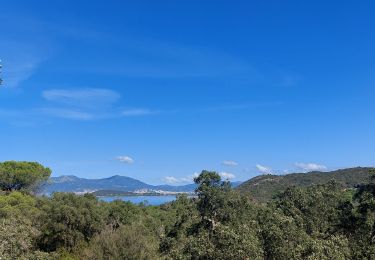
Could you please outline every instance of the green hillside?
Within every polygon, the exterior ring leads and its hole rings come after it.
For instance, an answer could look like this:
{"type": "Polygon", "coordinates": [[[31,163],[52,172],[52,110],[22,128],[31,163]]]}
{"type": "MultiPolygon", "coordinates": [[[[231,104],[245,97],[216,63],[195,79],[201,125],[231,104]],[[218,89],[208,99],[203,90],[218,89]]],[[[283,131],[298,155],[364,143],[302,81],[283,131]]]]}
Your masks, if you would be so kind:
{"type": "MultiPolygon", "coordinates": [[[[287,189],[268,203],[255,203],[244,193],[233,190],[228,182],[223,182],[218,172],[203,171],[195,178],[196,196],[190,198],[186,195],[177,196],[174,201],[158,206],[149,206],[145,204],[134,204],[120,200],[109,202],[100,200],[92,194],[79,195],[72,193],[56,192],[49,196],[35,196],[35,192],[50,175],[50,169],[34,162],[10,162],[0,163],[0,259],[26,259],[45,260],[68,259],[74,260],[83,259],[97,260],[138,259],[148,260],[191,259],[221,260],[232,259],[276,260],[281,259],[375,259],[375,217],[375,169],[371,172],[365,168],[350,169],[326,173],[295,174],[284,176],[260,176],[248,182],[250,191],[270,191],[273,185],[278,189],[293,183],[302,186],[336,179],[341,185],[336,182],[305,187],[292,187],[287,189]],[[348,192],[343,186],[354,187],[359,183],[366,181],[371,176],[368,183],[349,190],[352,196],[348,196],[348,192]]],[[[101,191],[110,195],[114,191],[101,191]]],[[[69,177],[61,181],[67,181],[75,178],[69,177]]]]}
{"type": "Polygon", "coordinates": [[[249,193],[256,201],[264,202],[270,199],[277,194],[283,191],[290,186],[297,186],[304,187],[316,184],[323,184],[327,183],[331,180],[334,180],[347,188],[353,188],[360,184],[368,183],[369,179],[369,171],[371,168],[356,167],[358,168],[354,168],[342,169],[329,172],[320,172],[298,173],[283,175],[263,175],[255,177],[241,184],[237,189],[242,192],[249,193]]]}

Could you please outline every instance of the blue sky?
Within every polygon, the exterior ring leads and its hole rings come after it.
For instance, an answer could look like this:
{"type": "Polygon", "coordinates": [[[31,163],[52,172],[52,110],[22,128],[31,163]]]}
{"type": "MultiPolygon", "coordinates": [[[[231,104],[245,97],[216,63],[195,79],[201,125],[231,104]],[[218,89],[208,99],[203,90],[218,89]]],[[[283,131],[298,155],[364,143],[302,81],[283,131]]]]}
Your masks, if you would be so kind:
{"type": "Polygon", "coordinates": [[[54,176],[73,174],[81,177],[98,178],[119,174],[137,178],[152,184],[162,183],[183,184],[191,181],[193,175],[204,169],[215,170],[231,180],[245,180],[262,173],[280,173],[314,170],[327,170],[355,166],[374,166],[375,142],[375,21],[373,1],[291,1],[56,1],[6,1],[1,1],[0,22],[0,56],[2,60],[4,85],[0,88],[0,161],[11,160],[37,161],[52,168],[54,176]]]}

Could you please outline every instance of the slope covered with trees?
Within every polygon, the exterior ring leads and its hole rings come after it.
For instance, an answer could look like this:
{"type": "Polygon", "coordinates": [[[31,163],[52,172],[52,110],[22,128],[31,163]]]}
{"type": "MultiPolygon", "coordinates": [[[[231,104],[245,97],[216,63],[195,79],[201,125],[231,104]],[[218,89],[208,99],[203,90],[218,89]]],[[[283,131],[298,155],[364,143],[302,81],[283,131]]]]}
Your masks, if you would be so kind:
{"type": "Polygon", "coordinates": [[[56,193],[49,197],[38,197],[31,195],[28,190],[4,190],[0,195],[0,255],[2,259],[246,259],[375,259],[375,177],[370,177],[375,173],[373,169],[367,176],[366,184],[358,186],[353,192],[353,197],[336,181],[304,187],[289,187],[273,199],[266,203],[257,203],[247,195],[231,188],[230,183],[221,181],[220,176],[214,172],[204,171],[195,179],[197,198],[181,196],[174,202],[159,206],[134,205],[128,202],[116,201],[110,203],[102,202],[90,194],[79,196],[69,193],[56,193]]]}
{"type": "Polygon", "coordinates": [[[354,188],[362,184],[368,183],[368,177],[370,168],[359,167],[344,169],[328,172],[319,172],[297,173],[282,175],[272,175],[270,174],[257,176],[243,183],[238,187],[238,191],[246,193],[256,200],[262,202],[268,201],[276,195],[284,191],[290,186],[305,187],[320,184],[326,184],[330,181],[333,180],[345,188],[354,188]]]}

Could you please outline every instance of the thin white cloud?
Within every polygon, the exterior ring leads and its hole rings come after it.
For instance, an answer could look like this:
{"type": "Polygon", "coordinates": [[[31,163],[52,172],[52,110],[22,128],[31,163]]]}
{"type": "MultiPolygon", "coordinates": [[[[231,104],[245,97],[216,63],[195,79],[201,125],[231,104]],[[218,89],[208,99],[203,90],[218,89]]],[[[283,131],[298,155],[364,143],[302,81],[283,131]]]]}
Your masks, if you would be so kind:
{"type": "Polygon", "coordinates": [[[272,174],[273,171],[272,170],[270,167],[264,166],[259,164],[255,164],[257,165],[255,166],[259,172],[261,172],[263,174],[272,174]]]}
{"type": "Polygon", "coordinates": [[[190,183],[194,182],[194,178],[198,177],[199,175],[200,174],[196,172],[191,175],[190,175],[183,177],[179,177],[167,176],[163,178],[163,181],[170,184],[186,183],[190,183]]]}
{"type": "Polygon", "coordinates": [[[0,117],[4,117],[15,118],[22,116],[29,116],[31,115],[30,111],[13,110],[7,109],[9,110],[4,109],[0,109],[0,117]]]}
{"type": "MultiPolygon", "coordinates": [[[[169,176],[164,177],[163,180],[166,183],[173,184],[177,184],[190,183],[194,182],[194,178],[198,177],[200,174],[197,172],[194,173],[194,174],[183,177],[179,177],[169,176]]],[[[219,175],[225,180],[231,180],[235,178],[236,177],[234,174],[227,172],[220,172],[219,175]]]]}
{"type": "Polygon", "coordinates": [[[125,117],[132,117],[143,116],[152,115],[158,113],[158,111],[154,111],[147,109],[139,108],[135,108],[137,109],[128,109],[121,112],[121,115],[125,117]]]}
{"type": "Polygon", "coordinates": [[[3,62],[4,66],[5,66],[3,70],[3,83],[4,87],[16,87],[29,78],[34,74],[39,65],[40,61],[36,58],[30,57],[29,59],[25,58],[22,62],[18,61],[11,61],[8,63],[3,62]]]}
{"type": "Polygon", "coordinates": [[[196,172],[191,175],[187,177],[189,178],[187,179],[191,179],[193,182],[195,178],[199,177],[200,173],[196,172]]]}
{"type": "Polygon", "coordinates": [[[37,111],[44,115],[55,117],[64,118],[64,119],[81,120],[91,120],[95,118],[95,115],[87,112],[70,109],[60,108],[39,108],[41,109],[37,109],[37,111]]]}
{"type": "Polygon", "coordinates": [[[86,110],[81,108],[59,107],[40,107],[38,108],[33,108],[22,110],[12,110],[0,109],[0,118],[8,118],[13,120],[11,121],[33,121],[38,122],[43,121],[47,118],[58,118],[70,120],[77,120],[86,121],[93,120],[106,119],[116,117],[116,115],[112,113],[108,112],[90,110],[86,110]]]}
{"type": "Polygon", "coordinates": [[[235,175],[231,173],[225,172],[220,172],[219,175],[225,180],[231,180],[235,178],[235,175]]]}
{"type": "MultiPolygon", "coordinates": [[[[7,37],[6,35],[2,35],[2,39],[0,42],[1,58],[3,67],[2,71],[3,87],[8,88],[12,88],[17,87],[36,73],[42,62],[45,61],[50,54],[50,49],[47,45],[46,41],[41,41],[40,37],[37,36],[30,39],[25,40],[24,36],[20,35],[14,36],[17,38],[11,37],[7,37]]],[[[1,24],[6,27],[7,22],[0,18],[1,24]]]]}
{"type": "Polygon", "coordinates": [[[328,169],[325,165],[321,165],[314,163],[297,163],[299,162],[295,163],[295,166],[300,169],[304,171],[324,171],[328,169]]]}
{"type": "Polygon", "coordinates": [[[45,115],[60,118],[78,120],[91,120],[118,117],[118,114],[112,104],[117,101],[121,97],[119,93],[109,89],[95,88],[79,88],[77,89],[51,89],[43,91],[42,94],[43,98],[48,102],[48,106],[34,110],[41,115],[45,115]]]}
{"type": "Polygon", "coordinates": [[[100,66],[93,64],[83,64],[81,60],[76,63],[75,69],[84,69],[99,73],[112,74],[117,74],[134,77],[167,78],[206,77],[222,77],[223,75],[234,76],[242,75],[245,77],[251,77],[250,75],[258,76],[258,74],[248,62],[240,57],[236,57],[220,51],[215,51],[197,46],[187,46],[174,43],[156,41],[149,39],[140,39],[138,40],[128,41],[121,43],[121,51],[122,55],[110,60],[103,60],[100,66]],[[139,60],[138,55],[154,57],[146,62],[139,60]],[[129,53],[133,55],[126,55],[129,53]]]}
{"type": "Polygon", "coordinates": [[[226,160],[222,162],[222,165],[229,166],[238,166],[238,163],[235,161],[230,160],[226,160]]]}
{"type": "Polygon", "coordinates": [[[109,105],[114,103],[120,98],[120,94],[114,91],[109,89],[93,88],[84,88],[82,89],[54,89],[46,90],[42,92],[42,96],[47,100],[53,102],[66,105],[84,107],[95,107],[109,105]]]}
{"type": "Polygon", "coordinates": [[[164,182],[171,184],[175,184],[181,182],[180,179],[178,179],[172,176],[167,176],[163,178],[164,182]]]}
{"type": "Polygon", "coordinates": [[[119,156],[115,158],[117,159],[117,160],[123,163],[129,164],[133,164],[134,163],[134,159],[128,156],[119,156]]]}

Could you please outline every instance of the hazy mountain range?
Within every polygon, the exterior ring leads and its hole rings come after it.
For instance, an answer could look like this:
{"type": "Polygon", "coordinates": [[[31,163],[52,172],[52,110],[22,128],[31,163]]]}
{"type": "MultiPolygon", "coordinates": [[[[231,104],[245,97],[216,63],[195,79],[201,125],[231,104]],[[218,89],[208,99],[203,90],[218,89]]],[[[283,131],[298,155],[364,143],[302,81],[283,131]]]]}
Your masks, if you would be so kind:
{"type": "MultiPolygon", "coordinates": [[[[178,186],[168,185],[151,185],[130,177],[116,175],[108,178],[98,179],[92,179],[80,178],[73,175],[67,175],[65,176],[55,177],[51,177],[42,190],[41,193],[46,194],[50,194],[54,192],[74,192],[78,193],[83,192],[92,192],[96,191],[105,190],[128,192],[134,192],[142,190],[155,191],[178,192],[192,192],[196,189],[196,184],[190,184],[178,186]]],[[[234,182],[231,184],[235,187],[238,186],[241,182],[234,182]]]]}
{"type": "MultiPolygon", "coordinates": [[[[323,184],[333,180],[340,183],[346,188],[354,188],[359,185],[369,181],[369,168],[359,167],[344,169],[328,172],[321,172],[297,173],[282,175],[261,175],[244,182],[232,182],[232,186],[241,192],[247,193],[256,200],[261,201],[267,201],[278,193],[283,191],[290,186],[309,186],[315,184],[323,184]]],[[[108,178],[98,179],[91,179],[81,178],[71,175],[55,177],[50,178],[47,184],[43,186],[41,193],[46,194],[50,194],[54,192],[74,192],[76,193],[105,191],[105,193],[111,193],[115,191],[122,192],[142,192],[146,193],[161,192],[193,192],[197,188],[196,184],[190,184],[178,186],[168,185],[151,185],[130,177],[116,175],[108,178]]]]}

